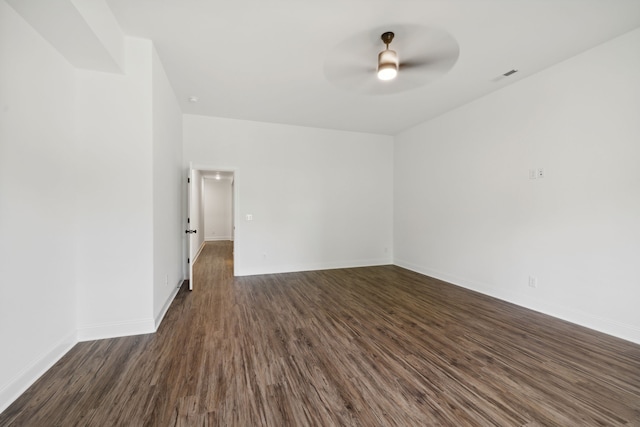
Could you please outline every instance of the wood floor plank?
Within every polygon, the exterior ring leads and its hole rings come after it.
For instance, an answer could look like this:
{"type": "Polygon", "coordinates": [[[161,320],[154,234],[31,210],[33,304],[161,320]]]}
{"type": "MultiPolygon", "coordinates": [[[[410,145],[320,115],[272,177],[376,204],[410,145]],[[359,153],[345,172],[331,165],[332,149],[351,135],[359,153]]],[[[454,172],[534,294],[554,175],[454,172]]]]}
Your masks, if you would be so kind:
{"type": "Polygon", "coordinates": [[[191,293],[183,285],[156,334],[79,343],[0,416],[0,426],[426,426],[640,426],[640,346],[393,266],[357,268],[244,277],[233,277],[232,242],[209,242],[193,269],[198,285],[191,293]]]}

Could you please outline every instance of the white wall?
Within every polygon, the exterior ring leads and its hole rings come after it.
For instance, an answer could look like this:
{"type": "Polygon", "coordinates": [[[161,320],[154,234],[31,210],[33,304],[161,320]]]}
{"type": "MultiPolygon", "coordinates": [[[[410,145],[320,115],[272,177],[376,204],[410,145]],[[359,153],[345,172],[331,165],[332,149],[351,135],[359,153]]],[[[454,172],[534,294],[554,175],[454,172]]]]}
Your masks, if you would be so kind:
{"type": "Polygon", "coordinates": [[[78,337],[83,340],[155,331],[153,292],[153,203],[152,164],[154,159],[152,149],[152,46],[149,40],[125,38],[126,73],[122,75],[82,70],[77,70],[77,128],[80,169],[77,174],[80,200],[77,224],[78,236],[76,276],[78,283],[78,337]]]}
{"type": "Polygon", "coordinates": [[[224,179],[218,180],[205,178],[203,182],[203,206],[204,232],[205,240],[209,241],[222,240],[233,240],[232,198],[232,180],[228,179],[224,179]]]}
{"type": "Polygon", "coordinates": [[[640,167],[640,31],[639,29],[397,136],[395,150],[395,262],[400,265],[540,311],[640,343],[640,167]],[[542,179],[528,180],[528,170],[543,167],[547,175],[542,179]],[[538,288],[528,287],[529,276],[537,277],[538,288]]]}
{"type": "Polygon", "coordinates": [[[0,412],[79,340],[153,332],[171,301],[182,278],[182,167],[182,114],[151,41],[127,38],[125,45],[126,73],[116,74],[76,69],[4,1],[0,2],[0,269],[3,274],[0,290],[0,341],[8,351],[0,351],[0,412]]]}
{"type": "Polygon", "coordinates": [[[152,48],[152,78],[153,146],[153,280],[154,308],[153,312],[156,328],[183,280],[182,259],[183,222],[182,213],[182,194],[185,189],[182,168],[182,113],[175,95],[156,51],[152,48]]]}
{"type": "Polygon", "coordinates": [[[0,412],[76,342],[75,317],[76,306],[74,273],[75,257],[75,184],[77,180],[74,138],[74,69],[4,2],[0,0],[0,269],[2,273],[0,291],[0,412]]]}
{"type": "Polygon", "coordinates": [[[392,173],[393,141],[392,137],[189,115],[184,115],[184,161],[236,170],[235,180],[237,203],[235,239],[236,252],[235,275],[241,275],[391,263],[392,236],[392,173]],[[253,214],[253,221],[245,221],[245,214],[253,214]]]}

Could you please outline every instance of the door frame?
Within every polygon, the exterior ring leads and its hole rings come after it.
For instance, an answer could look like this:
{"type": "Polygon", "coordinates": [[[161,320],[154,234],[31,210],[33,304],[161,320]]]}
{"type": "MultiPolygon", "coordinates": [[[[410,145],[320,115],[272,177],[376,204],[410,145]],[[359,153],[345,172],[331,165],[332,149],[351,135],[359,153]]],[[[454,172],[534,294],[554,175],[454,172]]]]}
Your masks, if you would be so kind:
{"type": "MultiPolygon", "coordinates": [[[[238,217],[239,209],[239,173],[237,167],[222,166],[218,166],[207,164],[201,164],[191,161],[187,170],[187,174],[191,175],[192,171],[196,171],[207,174],[218,172],[225,173],[230,173],[233,175],[232,186],[232,215],[233,255],[234,277],[238,269],[238,257],[240,242],[239,236],[241,235],[239,228],[240,222],[238,217]]],[[[184,220],[184,224],[188,226],[187,220],[191,207],[191,203],[195,203],[195,208],[200,209],[203,202],[202,197],[203,195],[201,191],[199,200],[187,200],[187,216],[184,220]]],[[[190,239],[187,239],[187,257],[189,257],[190,243],[190,239]]],[[[195,262],[195,258],[191,263],[186,266],[188,272],[195,262]]],[[[192,191],[189,187],[188,192],[192,191]]],[[[204,233],[204,229],[200,232],[204,233]]],[[[193,182],[190,184],[197,184],[193,182]]]]}

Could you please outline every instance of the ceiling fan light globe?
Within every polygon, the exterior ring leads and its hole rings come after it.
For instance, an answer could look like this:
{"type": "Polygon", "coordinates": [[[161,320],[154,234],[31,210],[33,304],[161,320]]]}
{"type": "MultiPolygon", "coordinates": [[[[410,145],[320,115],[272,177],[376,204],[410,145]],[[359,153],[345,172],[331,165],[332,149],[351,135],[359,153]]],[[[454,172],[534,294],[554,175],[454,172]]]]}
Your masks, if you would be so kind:
{"type": "Polygon", "coordinates": [[[392,65],[390,66],[384,66],[379,68],[377,73],[378,79],[385,81],[394,79],[397,75],[397,69],[392,65]]]}

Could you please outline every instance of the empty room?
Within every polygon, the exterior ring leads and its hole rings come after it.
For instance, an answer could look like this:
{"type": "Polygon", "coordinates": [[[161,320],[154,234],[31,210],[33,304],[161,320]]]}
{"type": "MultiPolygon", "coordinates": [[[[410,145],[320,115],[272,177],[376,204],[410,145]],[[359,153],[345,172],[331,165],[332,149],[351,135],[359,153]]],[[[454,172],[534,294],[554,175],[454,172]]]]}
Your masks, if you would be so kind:
{"type": "Polygon", "coordinates": [[[478,0],[213,1],[195,0],[0,0],[0,384],[0,426],[640,426],[640,2],[636,0],[478,0]]]}

